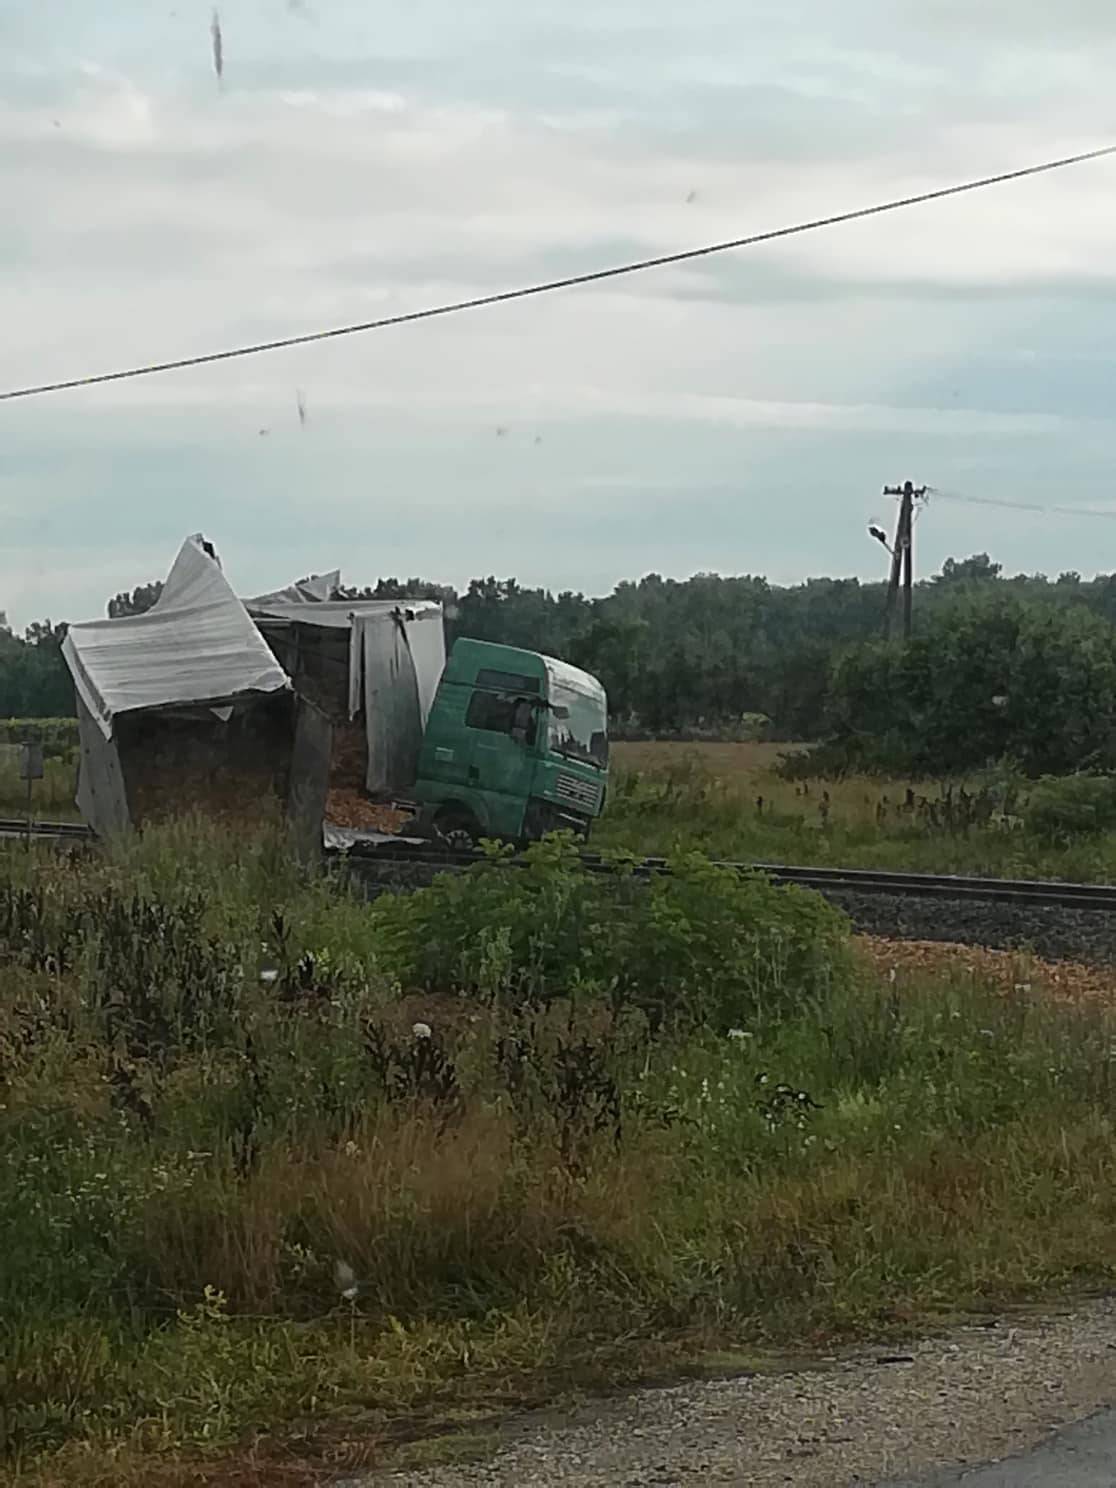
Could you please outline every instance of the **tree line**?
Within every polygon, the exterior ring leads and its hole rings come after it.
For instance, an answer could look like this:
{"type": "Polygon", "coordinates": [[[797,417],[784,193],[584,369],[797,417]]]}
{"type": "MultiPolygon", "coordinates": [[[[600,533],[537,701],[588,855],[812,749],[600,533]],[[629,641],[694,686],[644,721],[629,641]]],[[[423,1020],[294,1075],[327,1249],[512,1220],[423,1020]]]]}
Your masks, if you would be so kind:
{"type": "MultiPolygon", "coordinates": [[[[420,578],[382,578],[372,587],[344,591],[347,598],[433,597],[445,604],[448,643],[461,636],[507,643],[560,656],[599,676],[608,693],[615,728],[656,735],[734,732],[753,714],[767,718],[774,738],[830,738],[862,763],[883,762],[907,768],[965,767],[980,758],[1012,754],[1037,771],[1116,759],[1116,574],[1085,581],[1076,573],[1006,577],[986,553],[947,561],[940,573],[916,586],[914,635],[909,645],[881,640],[885,585],[822,577],[791,586],[775,586],[760,576],[701,574],[679,581],[652,574],[599,598],[521,586],[515,579],[475,578],[463,592],[420,578]]],[[[73,713],[72,688],[58,649],[66,627],[48,621],[32,625],[22,637],[0,628],[0,716],[54,716],[73,713]]],[[[153,605],[162,587],[157,582],[111,598],[109,616],[139,613],[153,605]]]]}

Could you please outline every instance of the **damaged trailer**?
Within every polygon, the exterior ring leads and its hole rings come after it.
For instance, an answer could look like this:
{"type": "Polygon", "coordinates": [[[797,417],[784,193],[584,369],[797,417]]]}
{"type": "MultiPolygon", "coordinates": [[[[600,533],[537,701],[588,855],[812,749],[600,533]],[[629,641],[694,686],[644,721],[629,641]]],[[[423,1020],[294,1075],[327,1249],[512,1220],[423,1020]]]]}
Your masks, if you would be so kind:
{"type": "Polygon", "coordinates": [[[458,843],[489,837],[521,843],[560,829],[585,837],[604,805],[608,767],[607,698],[598,680],[565,662],[517,647],[459,637],[447,662],[441,603],[424,599],[338,600],[339,573],[302,581],[280,593],[246,601],[247,608],[301,695],[312,699],[329,720],[332,735],[330,781],[324,824],[325,843],[333,849],[403,831],[458,843]]]}
{"type": "MultiPolygon", "coordinates": [[[[228,582],[211,548],[197,535],[183,543],[157,603],[142,615],[71,625],[62,652],[74,680],[79,724],[78,807],[97,835],[110,836],[170,814],[201,808],[235,821],[256,817],[270,805],[288,811],[301,825],[300,835],[308,838],[317,796],[324,796],[326,767],[321,758],[322,725],[312,704],[300,698],[228,582]]],[[[320,808],[312,829],[320,841],[320,808]]]]}
{"type": "Polygon", "coordinates": [[[308,699],[328,717],[333,731],[331,785],[336,792],[361,793],[372,801],[387,802],[410,795],[416,779],[424,730],[446,661],[442,605],[425,599],[355,600],[333,598],[340,586],[340,573],[335,572],[298,583],[279,593],[245,601],[247,610],[301,697],[308,699]]]}
{"type": "Polygon", "coordinates": [[[441,603],[424,599],[354,600],[342,596],[338,571],[244,602],[234,595],[210,546],[196,536],[183,544],[156,606],[143,615],[74,625],[62,648],[77,691],[80,744],[78,804],[87,822],[103,837],[164,816],[199,809],[241,826],[268,815],[269,802],[285,809],[299,856],[310,858],[345,839],[411,830],[448,841],[530,841],[558,829],[586,836],[605,803],[608,772],[607,699],[598,679],[560,660],[512,646],[459,637],[447,662],[441,603]]]}

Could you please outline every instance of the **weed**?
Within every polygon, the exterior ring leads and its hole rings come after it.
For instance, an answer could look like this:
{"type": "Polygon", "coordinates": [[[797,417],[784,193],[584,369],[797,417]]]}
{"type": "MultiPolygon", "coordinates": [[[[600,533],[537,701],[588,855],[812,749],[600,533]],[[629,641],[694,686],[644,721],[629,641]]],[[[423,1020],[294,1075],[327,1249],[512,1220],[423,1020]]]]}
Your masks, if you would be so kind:
{"type": "Polygon", "coordinates": [[[607,851],[657,855],[698,851],[724,860],[1105,881],[1116,875],[1116,828],[1110,823],[1112,786],[1108,777],[1082,775],[1054,781],[1027,781],[1008,762],[963,778],[893,779],[832,768],[823,754],[775,745],[616,745],[609,807],[595,837],[607,851]]]}
{"type": "Polygon", "coordinates": [[[901,1327],[947,1306],[985,1305],[1116,1278],[1116,1028],[1105,1008],[1077,1009],[1045,1000],[1038,985],[1007,996],[974,980],[875,977],[851,956],[846,923],[817,899],[679,855],[669,876],[590,876],[562,841],[542,844],[522,870],[495,863],[370,908],[289,866],[271,839],[230,839],[178,823],[80,863],[20,849],[0,857],[0,1393],[7,1468],[49,1483],[181,1451],[213,1454],[252,1431],[365,1434],[418,1409],[537,1397],[570,1378],[620,1381],[686,1347],[790,1341],[901,1327]]]}

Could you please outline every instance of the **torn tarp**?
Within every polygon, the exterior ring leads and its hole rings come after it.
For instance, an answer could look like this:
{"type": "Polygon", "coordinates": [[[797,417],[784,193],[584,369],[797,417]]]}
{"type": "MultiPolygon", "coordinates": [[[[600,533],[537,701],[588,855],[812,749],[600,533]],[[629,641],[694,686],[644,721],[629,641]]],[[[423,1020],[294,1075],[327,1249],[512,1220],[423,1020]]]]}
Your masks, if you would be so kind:
{"type": "Polygon", "coordinates": [[[414,785],[423,730],[445,665],[443,610],[440,602],[418,598],[344,600],[327,598],[341,587],[339,572],[290,585],[286,589],[245,601],[246,607],[282,657],[298,688],[312,685],[303,669],[326,666],[326,651],[319,647],[313,662],[298,639],[300,626],[336,637],[329,654],[331,707],[344,706],[332,680],[339,662],[344,665],[344,651],[338,658],[339,631],[348,631],[348,713],[351,720],[363,714],[367,753],[364,787],[375,797],[406,792],[414,785]]]}
{"type": "Polygon", "coordinates": [[[114,718],[123,713],[182,704],[222,704],[245,695],[273,692],[290,686],[289,680],[199,535],[184,541],[157,602],[146,614],[71,625],[62,648],[79,696],[105,738],[112,737],[114,718]]]}
{"type": "Polygon", "coordinates": [[[350,712],[354,715],[363,707],[367,748],[366,789],[375,796],[406,792],[414,785],[425,724],[445,665],[444,630],[441,605],[431,602],[397,603],[387,614],[354,614],[350,658],[350,712]]]}
{"type": "Polygon", "coordinates": [[[293,583],[280,590],[248,600],[243,601],[250,611],[264,611],[269,605],[284,606],[291,604],[320,603],[333,600],[341,586],[341,575],[338,569],[323,575],[313,575],[293,583]]]}

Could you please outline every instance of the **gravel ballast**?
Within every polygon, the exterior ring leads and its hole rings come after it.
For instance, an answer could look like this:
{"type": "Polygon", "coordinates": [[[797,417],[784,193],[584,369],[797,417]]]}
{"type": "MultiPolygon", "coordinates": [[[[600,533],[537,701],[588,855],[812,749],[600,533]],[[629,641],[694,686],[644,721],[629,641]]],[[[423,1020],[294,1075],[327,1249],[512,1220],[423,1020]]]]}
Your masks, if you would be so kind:
{"type": "Polygon", "coordinates": [[[345,1480],[351,1488],[378,1488],[391,1483],[410,1488],[695,1488],[704,1484],[751,1488],[836,1488],[913,1481],[936,1469],[986,1462],[1023,1452],[1043,1441],[1052,1430],[1078,1420],[1116,1399],[1116,1304],[1107,1299],[1085,1303],[1053,1318],[1007,1317],[908,1347],[873,1349],[842,1360],[821,1361],[818,1368],[647,1391],[565,1412],[537,1412],[506,1423],[490,1461],[412,1471],[383,1472],[345,1480]]]}
{"type": "Polygon", "coordinates": [[[1116,966],[1116,915],[1107,912],[1055,906],[1034,906],[997,902],[826,890],[826,897],[849,916],[858,933],[898,940],[943,941],[1030,952],[1048,962],[1072,961],[1101,966],[1116,966]]]}

